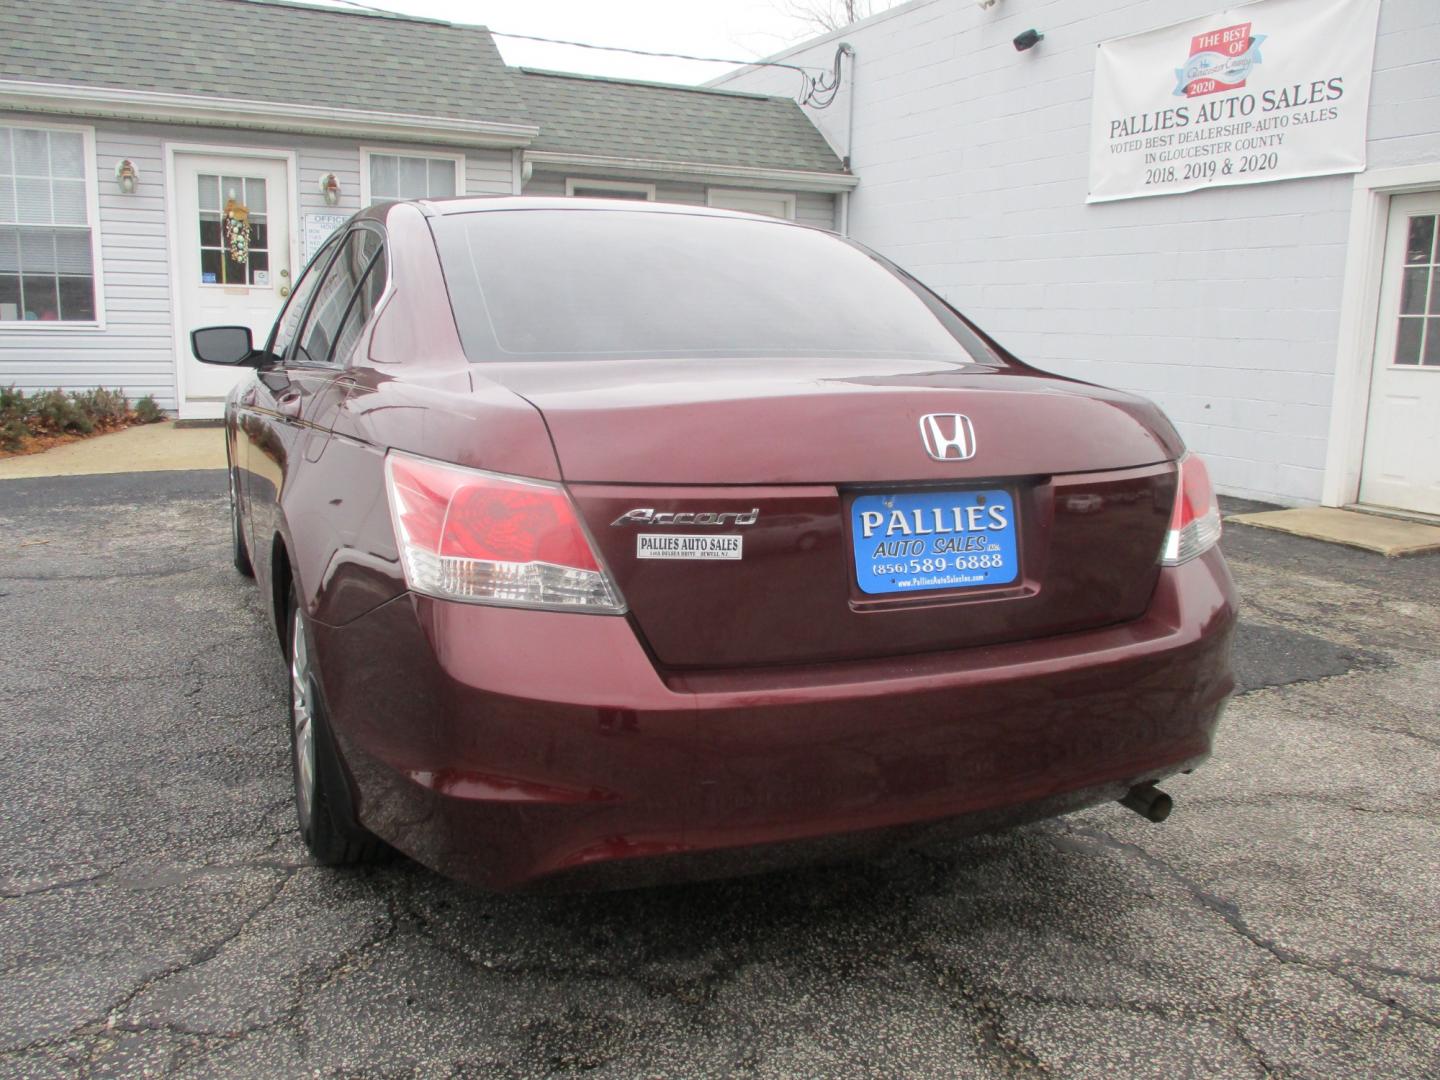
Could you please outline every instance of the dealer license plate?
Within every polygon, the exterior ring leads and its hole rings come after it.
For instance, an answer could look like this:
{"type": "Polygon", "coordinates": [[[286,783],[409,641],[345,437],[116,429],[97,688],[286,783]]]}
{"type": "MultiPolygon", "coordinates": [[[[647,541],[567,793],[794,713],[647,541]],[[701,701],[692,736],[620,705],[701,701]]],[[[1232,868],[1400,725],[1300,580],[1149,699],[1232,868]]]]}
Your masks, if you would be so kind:
{"type": "Polygon", "coordinates": [[[897,494],[869,494],[856,497],[852,503],[851,520],[857,583],[866,594],[886,594],[992,586],[1014,582],[1019,574],[1016,539],[1016,517],[1011,495],[1003,490],[943,492],[926,491],[897,494]]]}

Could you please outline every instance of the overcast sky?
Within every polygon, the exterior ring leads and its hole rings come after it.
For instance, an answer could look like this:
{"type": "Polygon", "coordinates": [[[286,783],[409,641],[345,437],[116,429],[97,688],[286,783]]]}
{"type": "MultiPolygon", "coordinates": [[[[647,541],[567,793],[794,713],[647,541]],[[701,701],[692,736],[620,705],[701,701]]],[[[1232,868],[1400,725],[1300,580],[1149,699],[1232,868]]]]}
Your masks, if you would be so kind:
{"type": "MultiPolygon", "coordinates": [[[[760,58],[813,35],[814,31],[784,13],[785,0],[613,0],[607,4],[584,0],[365,0],[371,6],[409,14],[488,26],[494,32],[506,31],[651,50],[743,59],[760,58]]],[[[507,39],[497,36],[497,43],[509,64],[664,81],[692,83],[705,81],[728,70],[727,66],[601,52],[507,39]]],[[[338,5],[341,0],[317,0],[338,5]]]]}

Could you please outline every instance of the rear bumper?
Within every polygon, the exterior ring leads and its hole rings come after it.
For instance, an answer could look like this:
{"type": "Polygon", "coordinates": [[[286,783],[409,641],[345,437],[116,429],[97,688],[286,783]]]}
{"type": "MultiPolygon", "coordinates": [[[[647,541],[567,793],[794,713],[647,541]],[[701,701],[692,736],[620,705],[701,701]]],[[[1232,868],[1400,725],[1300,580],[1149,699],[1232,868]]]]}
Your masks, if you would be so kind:
{"type": "Polygon", "coordinates": [[[963,832],[1014,824],[1118,797],[1128,786],[1190,767],[1208,755],[1219,708],[1233,688],[1228,649],[1236,611],[1233,587],[1218,549],[1162,574],[1148,613],[1140,620],[1096,631],[947,653],[844,664],[665,676],[623,618],[500,609],[403,596],[342,627],[316,626],[316,641],[333,728],[355,785],[363,823],[434,870],[491,888],[639,883],[742,872],[893,842],[897,835],[939,824],[963,832]]]}

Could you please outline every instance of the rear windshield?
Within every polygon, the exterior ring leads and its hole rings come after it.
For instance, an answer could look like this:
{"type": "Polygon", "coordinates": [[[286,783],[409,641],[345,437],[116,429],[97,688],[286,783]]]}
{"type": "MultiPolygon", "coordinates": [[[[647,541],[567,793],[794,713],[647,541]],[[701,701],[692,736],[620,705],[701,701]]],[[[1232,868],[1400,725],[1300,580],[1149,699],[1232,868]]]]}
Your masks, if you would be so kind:
{"type": "Polygon", "coordinates": [[[963,362],[991,358],[983,344],[945,305],[862,249],[823,232],[776,223],[687,214],[568,209],[475,212],[434,218],[433,225],[463,345],[471,361],[702,357],[865,357],[963,362]]]}

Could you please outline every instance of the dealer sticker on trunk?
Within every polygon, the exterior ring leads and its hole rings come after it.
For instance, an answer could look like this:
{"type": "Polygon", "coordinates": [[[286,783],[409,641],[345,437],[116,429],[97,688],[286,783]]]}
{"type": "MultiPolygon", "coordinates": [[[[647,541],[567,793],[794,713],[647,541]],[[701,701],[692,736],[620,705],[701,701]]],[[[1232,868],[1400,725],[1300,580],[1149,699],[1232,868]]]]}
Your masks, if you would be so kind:
{"type": "Polygon", "coordinates": [[[871,595],[935,590],[962,589],[1008,584],[1019,576],[1015,509],[1010,494],[1003,490],[947,492],[927,490],[914,492],[857,496],[852,503],[851,523],[857,583],[862,591],[871,595]]]}
{"type": "Polygon", "coordinates": [[[736,560],[742,559],[742,536],[735,535],[673,534],[638,534],[636,558],[643,559],[736,560]]]}

